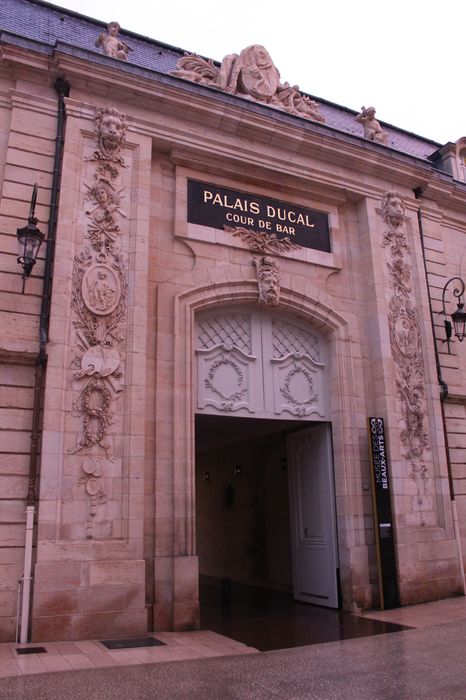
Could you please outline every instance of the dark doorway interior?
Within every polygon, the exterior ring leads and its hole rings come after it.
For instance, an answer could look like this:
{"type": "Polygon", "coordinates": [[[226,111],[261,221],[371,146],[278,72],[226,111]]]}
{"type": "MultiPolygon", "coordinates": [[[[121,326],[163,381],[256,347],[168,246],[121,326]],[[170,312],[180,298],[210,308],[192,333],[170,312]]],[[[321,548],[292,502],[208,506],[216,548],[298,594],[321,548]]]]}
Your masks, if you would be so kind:
{"type": "Polygon", "coordinates": [[[197,415],[196,420],[196,501],[197,547],[200,575],[200,608],[201,628],[213,630],[263,651],[325,642],[400,630],[400,626],[370,620],[337,610],[315,606],[293,600],[293,580],[291,558],[290,512],[287,467],[286,433],[306,427],[303,421],[266,420],[219,416],[197,415]]]}

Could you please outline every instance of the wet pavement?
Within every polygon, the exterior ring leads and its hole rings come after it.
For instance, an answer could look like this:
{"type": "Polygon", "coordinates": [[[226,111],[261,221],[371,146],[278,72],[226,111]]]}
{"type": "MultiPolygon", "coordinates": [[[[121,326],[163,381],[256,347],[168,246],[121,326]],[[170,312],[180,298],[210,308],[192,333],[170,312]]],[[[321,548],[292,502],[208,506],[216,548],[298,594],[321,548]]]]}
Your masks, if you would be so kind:
{"type": "Polygon", "coordinates": [[[15,644],[0,644],[0,700],[75,700],[134,700],[154,698],[165,700],[183,698],[209,700],[280,698],[292,699],[399,700],[408,699],[450,700],[466,698],[466,598],[461,597],[387,611],[369,611],[356,619],[375,620],[395,625],[409,625],[412,629],[273,651],[262,652],[210,630],[179,633],[156,633],[163,645],[144,648],[108,649],[97,640],[68,642],[43,643],[46,654],[19,655],[15,644]]]}
{"type": "Polygon", "coordinates": [[[60,699],[117,700],[139,700],[153,698],[168,700],[182,698],[209,700],[284,698],[288,700],[309,699],[395,700],[428,698],[441,700],[465,698],[466,674],[465,670],[466,620],[393,633],[270,652],[197,660],[91,669],[7,678],[0,681],[0,697],[4,700],[17,700],[28,697],[38,700],[60,699]]]}

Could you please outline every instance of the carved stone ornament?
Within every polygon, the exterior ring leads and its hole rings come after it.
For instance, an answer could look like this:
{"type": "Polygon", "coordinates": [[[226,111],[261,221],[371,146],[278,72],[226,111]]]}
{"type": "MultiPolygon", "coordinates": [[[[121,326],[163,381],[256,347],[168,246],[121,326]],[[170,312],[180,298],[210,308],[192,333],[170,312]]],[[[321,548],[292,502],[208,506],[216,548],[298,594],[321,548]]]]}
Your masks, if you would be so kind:
{"type": "Polygon", "coordinates": [[[401,439],[409,467],[409,476],[413,479],[420,478],[427,479],[428,474],[424,459],[424,451],[429,448],[428,436],[424,428],[425,414],[425,374],[418,313],[411,289],[411,266],[409,260],[410,253],[403,227],[405,219],[405,210],[401,195],[395,190],[386,193],[382,201],[382,217],[389,228],[385,233],[383,245],[388,247],[392,259],[387,264],[390,275],[390,283],[393,293],[389,303],[389,311],[388,316],[392,354],[395,362],[397,395],[401,404],[404,421],[404,427],[401,433],[401,439]]]}
{"type": "Polygon", "coordinates": [[[235,406],[244,396],[247,392],[247,388],[244,375],[240,366],[233,358],[226,354],[223,354],[214,360],[210,366],[207,378],[205,380],[205,387],[209,389],[220,398],[220,408],[227,412],[234,410],[235,406]],[[217,374],[221,370],[229,372],[232,383],[236,390],[226,394],[221,389],[220,384],[217,380],[217,374]]]}
{"type": "Polygon", "coordinates": [[[304,416],[309,412],[309,408],[317,401],[318,395],[314,390],[314,379],[310,371],[297,360],[288,372],[280,391],[288,403],[292,405],[294,413],[298,416],[304,416]]]}
{"type": "Polygon", "coordinates": [[[277,253],[288,252],[292,250],[298,249],[302,247],[290,241],[288,237],[281,238],[277,238],[276,234],[272,233],[260,232],[242,227],[230,227],[225,225],[224,230],[231,233],[235,237],[240,238],[250,249],[260,253],[277,253]]]}
{"type": "Polygon", "coordinates": [[[317,103],[301,93],[297,85],[291,86],[287,82],[280,84],[280,74],[267,51],[262,45],[251,45],[243,50],[239,55],[231,54],[224,57],[220,66],[216,66],[211,60],[204,59],[194,54],[187,54],[179,60],[173,75],[198,83],[205,84],[228,93],[261,102],[294,115],[320,122],[325,122],[325,118],[321,114],[317,103]]]}
{"type": "Polygon", "coordinates": [[[375,113],[376,111],[374,107],[369,107],[367,108],[363,106],[360,113],[355,117],[356,121],[363,125],[364,135],[365,138],[371,141],[385,145],[389,144],[387,135],[382,128],[379,122],[375,118],[375,113]]]}
{"type": "Polygon", "coordinates": [[[126,129],[126,117],[114,108],[105,108],[98,111],[96,118],[96,140],[98,148],[93,154],[92,159],[98,160],[109,161],[124,165],[124,159],[122,155],[122,151],[125,143],[126,129]]]}
{"type": "Polygon", "coordinates": [[[279,267],[271,258],[264,256],[260,260],[254,259],[253,263],[256,267],[258,279],[259,295],[258,302],[267,306],[278,306],[280,299],[280,290],[279,267]]]}
{"type": "Polygon", "coordinates": [[[118,22],[112,21],[107,26],[106,31],[101,33],[95,42],[95,46],[99,48],[102,47],[104,54],[113,58],[126,61],[128,60],[129,51],[132,51],[131,47],[119,38],[118,34],[120,30],[120,26],[118,22]]]}
{"type": "Polygon", "coordinates": [[[127,259],[121,252],[122,232],[121,223],[125,215],[121,209],[122,189],[118,185],[123,158],[122,153],[125,138],[125,119],[116,109],[101,109],[96,117],[96,130],[99,149],[90,160],[101,161],[94,168],[92,184],[86,184],[85,200],[91,201],[91,207],[85,210],[88,221],[83,243],[74,259],[71,304],[77,352],[72,364],[72,376],[79,387],[79,392],[73,403],[74,415],[81,418],[81,430],[75,446],[69,454],[83,454],[82,473],[78,482],[85,490],[89,503],[86,537],[92,538],[99,508],[105,506],[105,467],[114,457],[109,429],[115,419],[115,402],[123,391],[123,362],[119,346],[125,338],[127,314],[127,259]]]}
{"type": "Polygon", "coordinates": [[[84,487],[90,499],[89,514],[89,518],[86,530],[86,535],[89,540],[93,537],[93,520],[97,513],[97,506],[106,504],[106,496],[101,478],[103,471],[103,461],[97,458],[87,458],[82,465],[82,469],[84,473],[79,480],[79,485],[84,487]]]}
{"type": "Polygon", "coordinates": [[[112,313],[116,308],[119,302],[121,293],[120,288],[120,284],[116,272],[106,265],[99,264],[93,266],[86,270],[83,276],[81,293],[85,305],[90,312],[99,316],[106,316],[112,313]]]}

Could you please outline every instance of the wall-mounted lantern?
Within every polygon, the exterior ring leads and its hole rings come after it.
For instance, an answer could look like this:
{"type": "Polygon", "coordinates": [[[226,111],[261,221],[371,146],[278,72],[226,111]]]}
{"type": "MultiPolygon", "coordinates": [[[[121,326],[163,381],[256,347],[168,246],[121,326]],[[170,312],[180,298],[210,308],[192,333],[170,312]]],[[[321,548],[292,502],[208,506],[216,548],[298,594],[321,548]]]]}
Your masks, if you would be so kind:
{"type": "Polygon", "coordinates": [[[35,209],[38,186],[36,182],[33,189],[27,225],[22,228],[18,228],[16,233],[18,244],[18,254],[17,262],[21,264],[23,269],[22,275],[23,281],[22,293],[24,293],[25,280],[28,278],[36,262],[38,251],[44,239],[44,235],[37,227],[38,218],[35,215],[35,209]]]}
{"type": "Polygon", "coordinates": [[[462,342],[466,335],[466,312],[464,309],[464,302],[465,284],[460,277],[453,277],[447,281],[444,287],[442,295],[442,311],[444,318],[446,341],[448,345],[448,351],[451,355],[450,346],[450,342],[453,329],[457,339],[462,342]],[[451,282],[457,282],[452,291],[455,298],[458,299],[456,310],[451,315],[451,322],[447,317],[445,302],[445,293],[451,282]]]}

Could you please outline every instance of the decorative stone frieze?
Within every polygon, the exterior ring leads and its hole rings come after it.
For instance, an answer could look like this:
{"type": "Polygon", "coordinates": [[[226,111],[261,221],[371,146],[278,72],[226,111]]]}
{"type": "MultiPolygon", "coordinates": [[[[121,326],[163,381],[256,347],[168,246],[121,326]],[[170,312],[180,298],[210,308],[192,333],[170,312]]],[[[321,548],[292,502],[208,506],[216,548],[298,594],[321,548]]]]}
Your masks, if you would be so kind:
{"type": "Polygon", "coordinates": [[[271,258],[265,256],[259,259],[253,259],[253,263],[256,268],[258,279],[259,295],[258,302],[267,306],[278,306],[280,299],[280,290],[279,267],[271,258]]]}
{"type": "Polygon", "coordinates": [[[96,119],[98,151],[94,152],[94,159],[101,162],[94,168],[92,184],[84,183],[87,190],[84,198],[92,204],[84,211],[88,221],[83,243],[74,259],[71,303],[77,351],[72,366],[72,377],[81,387],[73,403],[74,415],[81,417],[81,433],[70,453],[84,456],[79,484],[84,487],[89,498],[89,512],[86,533],[88,538],[93,538],[93,524],[97,511],[97,505],[105,505],[104,469],[115,458],[111,441],[108,435],[109,428],[114,420],[114,402],[123,393],[123,363],[119,347],[125,338],[127,315],[127,260],[121,249],[122,235],[121,221],[125,216],[120,207],[123,189],[119,185],[119,169],[123,164],[122,148],[124,144],[125,117],[113,108],[98,111],[96,119]]]}
{"type": "Polygon", "coordinates": [[[374,107],[370,107],[366,108],[363,106],[360,113],[355,118],[358,122],[362,124],[364,132],[364,137],[369,140],[385,145],[389,144],[387,135],[382,128],[379,122],[375,118],[376,111],[374,107]]]}
{"type": "Polygon", "coordinates": [[[216,66],[212,60],[206,60],[195,54],[187,54],[179,60],[173,75],[201,84],[205,84],[225,92],[263,103],[297,116],[320,122],[325,122],[325,118],[321,114],[317,103],[301,93],[297,85],[292,86],[287,82],[281,85],[279,73],[265,47],[258,45],[252,45],[242,50],[239,55],[231,54],[224,57],[220,66],[216,66]]]}
{"type": "Polygon", "coordinates": [[[424,453],[429,447],[429,438],[424,426],[425,418],[425,376],[423,352],[421,342],[419,317],[411,287],[411,255],[403,227],[405,219],[405,210],[401,195],[396,191],[389,191],[384,196],[382,202],[382,217],[389,227],[385,232],[383,244],[390,252],[390,261],[386,263],[390,274],[390,285],[393,293],[390,299],[388,317],[392,355],[395,362],[397,395],[401,404],[404,423],[401,438],[409,468],[410,479],[427,479],[428,472],[424,459],[424,453]]]}
{"type": "Polygon", "coordinates": [[[98,48],[102,47],[104,54],[110,57],[126,61],[128,60],[128,55],[132,48],[118,37],[120,26],[118,22],[112,21],[107,26],[106,31],[101,33],[95,42],[95,46],[98,48]]]}

